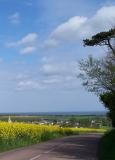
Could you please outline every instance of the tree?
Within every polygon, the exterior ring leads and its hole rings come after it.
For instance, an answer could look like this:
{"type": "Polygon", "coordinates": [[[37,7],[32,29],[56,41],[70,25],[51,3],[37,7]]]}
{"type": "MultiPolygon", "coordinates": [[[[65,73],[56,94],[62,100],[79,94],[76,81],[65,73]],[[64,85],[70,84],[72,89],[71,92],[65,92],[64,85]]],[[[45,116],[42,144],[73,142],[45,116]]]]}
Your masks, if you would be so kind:
{"type": "Polygon", "coordinates": [[[92,37],[91,39],[87,39],[83,40],[84,44],[84,46],[107,46],[109,52],[108,53],[106,56],[100,59],[93,58],[92,56],[89,56],[87,60],[81,60],[79,63],[80,68],[82,72],[81,73],[79,76],[83,80],[83,84],[87,89],[88,91],[95,92],[100,98],[100,99],[103,103],[109,110],[109,115],[112,120],[112,123],[115,128],[115,102],[114,104],[115,98],[115,28],[112,29],[106,32],[101,32],[93,36],[92,37]]]}
{"type": "Polygon", "coordinates": [[[100,94],[107,91],[114,92],[115,92],[115,66],[112,62],[108,62],[106,59],[108,58],[106,56],[105,60],[103,59],[94,59],[91,55],[87,60],[83,60],[79,62],[79,65],[82,72],[81,73],[80,75],[79,73],[79,77],[82,78],[83,82],[83,86],[85,86],[88,91],[94,92],[98,94],[100,94]]]}
{"type": "Polygon", "coordinates": [[[109,110],[108,116],[112,119],[112,126],[115,127],[115,92],[107,92],[105,93],[100,95],[100,99],[108,110],[109,110]]]}
{"type": "Polygon", "coordinates": [[[83,40],[84,44],[84,46],[96,46],[94,45],[98,46],[97,45],[101,46],[105,45],[110,49],[111,49],[114,55],[115,55],[115,49],[112,45],[111,42],[112,44],[111,40],[115,38],[115,28],[111,29],[110,30],[105,32],[101,32],[93,36],[92,37],[91,39],[87,39],[83,40]]]}

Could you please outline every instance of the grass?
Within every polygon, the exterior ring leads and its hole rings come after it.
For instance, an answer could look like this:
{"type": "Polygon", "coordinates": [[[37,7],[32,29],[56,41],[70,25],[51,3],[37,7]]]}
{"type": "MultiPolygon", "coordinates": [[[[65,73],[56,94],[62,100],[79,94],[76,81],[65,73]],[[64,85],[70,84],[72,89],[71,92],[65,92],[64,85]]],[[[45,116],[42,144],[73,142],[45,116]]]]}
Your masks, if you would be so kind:
{"type": "Polygon", "coordinates": [[[3,151],[12,149],[16,148],[33,144],[40,143],[40,142],[59,137],[72,135],[76,135],[82,133],[88,133],[95,132],[102,133],[106,131],[106,129],[102,129],[84,128],[60,128],[59,126],[43,125],[30,124],[20,123],[14,123],[0,122],[0,151],[3,151]]]}
{"type": "Polygon", "coordinates": [[[104,135],[101,140],[99,150],[99,160],[115,160],[115,129],[112,130],[104,135]]]}

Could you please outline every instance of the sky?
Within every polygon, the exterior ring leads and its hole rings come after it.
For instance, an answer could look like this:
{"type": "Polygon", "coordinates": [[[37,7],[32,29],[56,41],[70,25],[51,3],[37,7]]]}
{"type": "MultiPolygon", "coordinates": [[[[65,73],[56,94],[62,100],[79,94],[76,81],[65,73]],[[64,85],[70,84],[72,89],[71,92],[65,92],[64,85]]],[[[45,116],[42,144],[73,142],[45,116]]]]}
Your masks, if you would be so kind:
{"type": "Polygon", "coordinates": [[[83,47],[83,39],[90,37],[98,32],[109,30],[114,25],[115,19],[115,4],[114,0],[42,0],[0,0],[0,73],[0,112],[61,112],[65,111],[69,112],[80,111],[103,111],[104,109],[103,105],[99,101],[97,96],[93,93],[89,93],[83,88],[81,80],[76,77],[80,72],[78,64],[78,60],[87,58],[88,55],[92,55],[95,57],[100,57],[104,55],[105,49],[96,47],[83,47]]]}

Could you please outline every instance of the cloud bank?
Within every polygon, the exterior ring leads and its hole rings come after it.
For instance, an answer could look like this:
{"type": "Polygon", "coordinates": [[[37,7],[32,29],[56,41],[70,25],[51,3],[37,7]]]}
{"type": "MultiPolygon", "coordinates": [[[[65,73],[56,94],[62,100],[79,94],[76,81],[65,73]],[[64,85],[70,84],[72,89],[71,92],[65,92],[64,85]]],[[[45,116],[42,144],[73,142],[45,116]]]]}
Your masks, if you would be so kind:
{"type": "Polygon", "coordinates": [[[115,24],[115,7],[114,5],[112,6],[105,6],[99,9],[94,16],[90,17],[91,18],[80,16],[75,16],[70,18],[70,19],[63,23],[58,26],[57,27],[51,34],[49,40],[48,39],[47,43],[47,45],[49,41],[49,44],[54,46],[54,44],[56,44],[56,40],[58,42],[64,41],[75,42],[82,39],[90,36],[98,32],[104,31],[109,29],[113,27],[115,24]],[[54,41],[55,43],[53,43],[54,41]]]}

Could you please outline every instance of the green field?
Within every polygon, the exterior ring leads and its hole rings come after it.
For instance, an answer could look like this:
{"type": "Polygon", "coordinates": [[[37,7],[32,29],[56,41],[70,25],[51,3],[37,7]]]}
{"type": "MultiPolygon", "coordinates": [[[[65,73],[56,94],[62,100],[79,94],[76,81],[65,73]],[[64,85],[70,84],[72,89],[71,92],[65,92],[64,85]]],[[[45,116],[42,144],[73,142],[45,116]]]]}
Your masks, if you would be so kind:
{"type": "MultiPolygon", "coordinates": [[[[20,115],[20,116],[15,115],[11,115],[11,120],[14,122],[18,122],[33,123],[40,124],[38,123],[52,124],[50,123],[61,125],[59,126],[66,127],[76,127],[76,123],[77,125],[79,122],[79,127],[88,127],[88,128],[92,126],[94,128],[109,128],[111,127],[111,123],[109,119],[105,116],[94,116],[96,115],[92,116],[91,115],[87,116],[75,116],[71,115],[67,116],[59,115],[55,116],[57,115],[45,116],[47,115],[43,116],[40,115],[36,116],[28,116],[30,115],[26,116],[20,115]],[[91,126],[91,121],[95,121],[96,122],[92,125],[91,126]]],[[[8,117],[10,116],[7,115],[0,115],[0,121],[6,121],[6,122],[8,121],[8,117]]]]}

